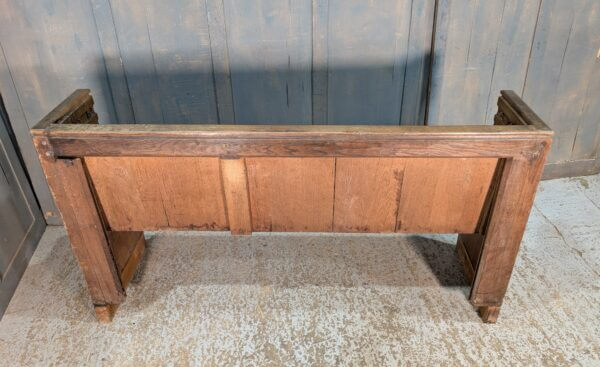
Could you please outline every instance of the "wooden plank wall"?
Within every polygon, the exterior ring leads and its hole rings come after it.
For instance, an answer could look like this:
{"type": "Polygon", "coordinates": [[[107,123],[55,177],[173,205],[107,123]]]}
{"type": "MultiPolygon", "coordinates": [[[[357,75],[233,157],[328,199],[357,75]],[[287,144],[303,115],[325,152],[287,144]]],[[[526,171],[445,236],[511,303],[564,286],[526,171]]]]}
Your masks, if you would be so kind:
{"type": "Polygon", "coordinates": [[[600,2],[593,0],[534,0],[530,1],[510,0],[478,1],[462,0],[439,0],[435,29],[432,72],[427,124],[469,124],[492,123],[499,89],[514,89],[556,132],[546,170],[546,177],[568,174],[582,174],[600,171],[599,149],[600,141],[600,34],[600,2]]]}
{"type": "Polygon", "coordinates": [[[597,158],[600,137],[600,2],[584,0],[563,1],[555,0],[551,1],[543,0],[534,41],[530,58],[531,59],[523,94],[525,99],[556,132],[549,158],[549,162],[576,161],[597,158]]]}
{"type": "Polygon", "coordinates": [[[600,167],[597,157],[600,138],[600,70],[599,48],[600,4],[597,0],[483,0],[297,0],[288,2],[272,0],[88,0],[7,0],[0,2],[0,89],[37,195],[50,223],[60,223],[27,130],[75,88],[91,88],[101,122],[207,123],[420,124],[491,123],[500,89],[515,89],[557,132],[547,171],[564,172],[565,161],[576,173],[600,167]]]}

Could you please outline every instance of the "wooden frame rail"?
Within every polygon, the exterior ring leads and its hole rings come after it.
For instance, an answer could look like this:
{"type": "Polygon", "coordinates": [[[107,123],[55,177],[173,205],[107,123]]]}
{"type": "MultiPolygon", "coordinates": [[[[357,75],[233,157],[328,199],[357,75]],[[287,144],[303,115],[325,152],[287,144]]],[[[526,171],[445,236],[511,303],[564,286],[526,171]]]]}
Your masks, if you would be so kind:
{"type": "Polygon", "coordinates": [[[504,297],[551,141],[553,132],[513,91],[501,91],[494,126],[300,126],[99,124],[89,90],[77,90],[30,130],[46,176],[67,230],[75,254],[81,266],[100,322],[111,320],[116,308],[125,298],[125,290],[144,251],[144,230],[186,229],[211,230],[229,230],[234,234],[249,234],[256,231],[459,233],[457,251],[472,286],[470,300],[486,322],[495,322],[504,297]]]}

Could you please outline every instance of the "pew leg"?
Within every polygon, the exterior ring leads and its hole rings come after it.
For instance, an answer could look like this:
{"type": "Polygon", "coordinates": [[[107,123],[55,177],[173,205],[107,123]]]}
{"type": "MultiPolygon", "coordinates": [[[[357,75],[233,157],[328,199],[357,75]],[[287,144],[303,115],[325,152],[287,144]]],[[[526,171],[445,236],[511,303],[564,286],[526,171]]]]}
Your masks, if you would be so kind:
{"type": "Polygon", "coordinates": [[[484,323],[496,323],[500,310],[500,306],[483,306],[478,308],[478,311],[481,318],[484,323]]]}
{"type": "MultiPolygon", "coordinates": [[[[73,252],[84,276],[99,322],[110,322],[118,305],[125,300],[125,289],[129,283],[142,257],[145,247],[143,232],[119,232],[111,231],[107,224],[101,207],[96,198],[93,185],[88,179],[84,162],[81,158],[67,159],[52,159],[40,154],[40,159],[50,187],[67,231],[73,252]]],[[[35,141],[36,145],[42,144],[40,141],[35,141]]]]}
{"type": "Polygon", "coordinates": [[[101,323],[110,323],[112,320],[115,314],[118,307],[118,304],[114,305],[95,305],[94,307],[97,321],[101,323]]]}
{"type": "Polygon", "coordinates": [[[499,166],[497,183],[493,184],[494,194],[488,209],[481,215],[478,233],[467,235],[460,235],[457,245],[459,257],[465,265],[467,276],[471,278],[471,287],[470,300],[473,305],[478,308],[482,320],[487,323],[493,323],[497,320],[502,302],[506,293],[521,242],[532,205],[536,190],[543,168],[544,158],[549,148],[548,144],[541,144],[539,155],[531,157],[523,157],[508,159],[499,166]]]}

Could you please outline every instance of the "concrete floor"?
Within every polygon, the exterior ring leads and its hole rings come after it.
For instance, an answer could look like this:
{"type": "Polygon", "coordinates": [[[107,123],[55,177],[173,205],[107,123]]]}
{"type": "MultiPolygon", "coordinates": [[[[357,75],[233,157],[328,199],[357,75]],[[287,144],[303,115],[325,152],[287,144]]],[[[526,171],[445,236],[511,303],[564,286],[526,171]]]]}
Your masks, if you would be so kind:
{"type": "Polygon", "coordinates": [[[96,324],[88,294],[62,228],[48,228],[0,325],[0,364],[8,366],[87,365],[131,366],[150,365],[239,365],[248,366],[293,365],[499,365],[600,365],[600,176],[542,182],[540,186],[518,261],[497,325],[482,324],[466,298],[468,289],[454,250],[454,236],[340,235],[256,234],[250,237],[234,237],[227,234],[177,233],[149,235],[147,254],[112,324],[96,324]]]}

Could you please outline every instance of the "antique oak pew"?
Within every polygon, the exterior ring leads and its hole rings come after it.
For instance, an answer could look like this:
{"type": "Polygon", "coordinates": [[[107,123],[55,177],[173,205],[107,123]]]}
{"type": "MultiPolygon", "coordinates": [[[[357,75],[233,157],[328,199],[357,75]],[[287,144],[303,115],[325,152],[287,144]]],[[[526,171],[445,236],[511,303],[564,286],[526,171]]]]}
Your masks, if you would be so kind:
{"type": "Polygon", "coordinates": [[[62,217],[76,257],[81,267],[100,321],[110,321],[118,305],[124,301],[126,288],[143,254],[145,245],[143,231],[180,230],[230,231],[235,235],[250,234],[255,231],[458,233],[457,251],[471,285],[470,300],[485,322],[495,322],[506,291],[552,137],[552,131],[513,91],[501,91],[494,126],[292,126],[99,124],[89,90],[77,90],[30,130],[44,171],[62,217]]]}

